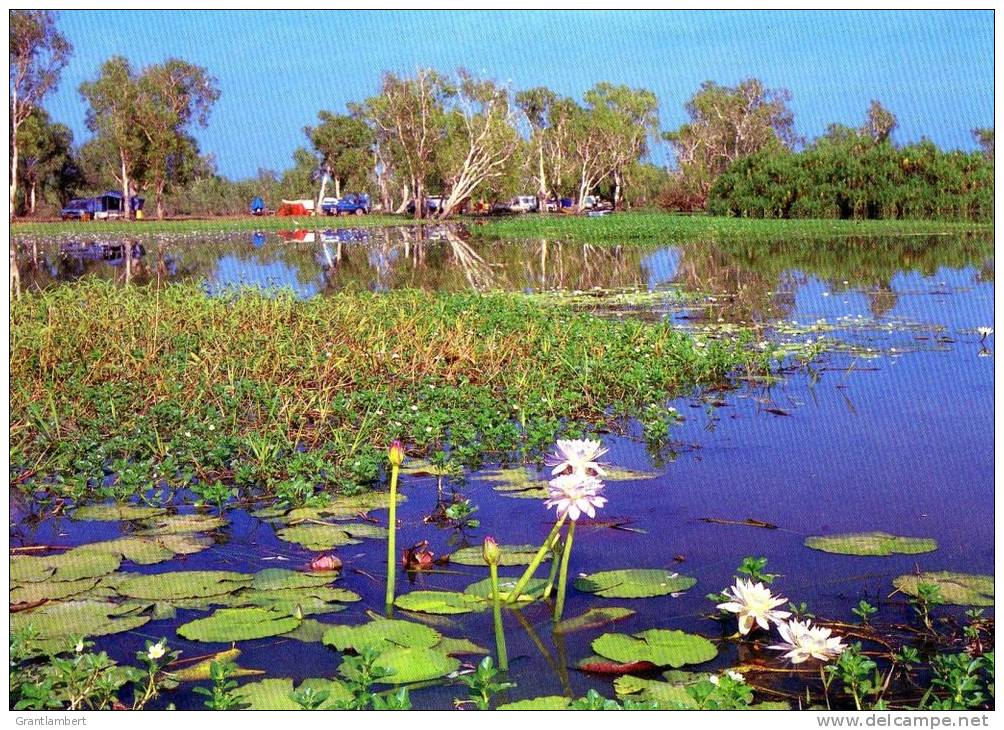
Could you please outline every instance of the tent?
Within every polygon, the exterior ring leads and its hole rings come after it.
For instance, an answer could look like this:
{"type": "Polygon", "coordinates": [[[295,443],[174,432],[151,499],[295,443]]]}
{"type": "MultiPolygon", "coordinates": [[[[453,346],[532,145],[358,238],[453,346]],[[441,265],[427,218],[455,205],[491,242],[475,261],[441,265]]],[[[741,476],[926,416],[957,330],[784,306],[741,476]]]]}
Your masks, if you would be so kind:
{"type": "Polygon", "coordinates": [[[275,214],[279,216],[294,216],[298,215],[302,216],[313,215],[315,207],[315,201],[311,199],[289,200],[284,200],[275,214]]]}

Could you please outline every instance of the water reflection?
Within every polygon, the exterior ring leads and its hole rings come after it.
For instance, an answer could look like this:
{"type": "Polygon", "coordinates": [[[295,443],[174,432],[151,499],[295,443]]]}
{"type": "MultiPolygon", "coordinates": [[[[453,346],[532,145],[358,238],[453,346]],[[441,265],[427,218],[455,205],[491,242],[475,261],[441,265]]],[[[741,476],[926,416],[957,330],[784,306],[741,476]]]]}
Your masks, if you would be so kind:
{"type": "Polygon", "coordinates": [[[851,291],[865,293],[871,315],[878,317],[891,313],[903,292],[895,286],[895,276],[908,271],[930,276],[942,268],[974,270],[978,282],[993,281],[992,235],[879,239],[798,240],[789,242],[695,242],[680,246],[599,245],[542,239],[511,241],[473,241],[463,226],[392,227],[388,228],[308,230],[118,239],[82,238],[69,241],[22,240],[11,254],[11,292],[45,288],[90,276],[140,284],[160,280],[196,282],[212,295],[242,287],[288,289],[305,298],[343,290],[385,291],[406,288],[446,291],[585,291],[597,288],[654,290],[671,286],[707,297],[692,315],[736,322],[772,321],[790,316],[797,308],[797,296],[812,279],[826,283],[826,296],[840,297],[851,291]]]}

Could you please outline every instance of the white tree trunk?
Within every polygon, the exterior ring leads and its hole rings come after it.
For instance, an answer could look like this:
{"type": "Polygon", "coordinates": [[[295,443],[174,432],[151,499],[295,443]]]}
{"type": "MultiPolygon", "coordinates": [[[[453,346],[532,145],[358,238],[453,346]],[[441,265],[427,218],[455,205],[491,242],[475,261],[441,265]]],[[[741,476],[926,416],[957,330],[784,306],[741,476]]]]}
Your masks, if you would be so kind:
{"type": "Polygon", "coordinates": [[[123,206],[122,214],[125,219],[130,219],[130,209],[129,180],[124,152],[120,151],[121,175],[122,184],[123,206]]]}

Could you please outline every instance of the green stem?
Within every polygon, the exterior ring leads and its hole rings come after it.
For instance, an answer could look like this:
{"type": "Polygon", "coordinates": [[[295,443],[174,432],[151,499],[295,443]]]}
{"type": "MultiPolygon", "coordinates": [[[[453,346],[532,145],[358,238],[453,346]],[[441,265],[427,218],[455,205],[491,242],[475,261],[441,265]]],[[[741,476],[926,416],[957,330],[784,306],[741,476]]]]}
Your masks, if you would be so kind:
{"type": "Polygon", "coordinates": [[[501,615],[501,600],[498,583],[498,574],[497,565],[493,563],[489,565],[491,579],[493,603],[493,612],[497,658],[498,667],[503,671],[508,671],[508,664],[507,651],[501,615]]]}
{"type": "Polygon", "coordinates": [[[567,583],[567,576],[576,522],[573,520],[570,524],[566,535],[559,576],[558,590],[554,614],[554,622],[560,621],[563,613],[567,583]]]}
{"type": "Polygon", "coordinates": [[[556,579],[560,561],[560,557],[559,542],[556,536],[551,547],[552,556],[552,560],[547,584],[544,589],[542,597],[545,601],[549,599],[556,579]]]}
{"type": "Polygon", "coordinates": [[[548,536],[530,564],[513,589],[509,594],[506,603],[514,603],[522,593],[526,586],[541,563],[545,555],[551,548],[552,542],[558,533],[566,518],[567,514],[558,519],[548,536]]]}
{"type": "Polygon", "coordinates": [[[390,488],[390,496],[388,524],[387,559],[387,575],[385,607],[388,618],[392,615],[395,592],[396,560],[396,501],[399,466],[392,465],[390,488]]]}

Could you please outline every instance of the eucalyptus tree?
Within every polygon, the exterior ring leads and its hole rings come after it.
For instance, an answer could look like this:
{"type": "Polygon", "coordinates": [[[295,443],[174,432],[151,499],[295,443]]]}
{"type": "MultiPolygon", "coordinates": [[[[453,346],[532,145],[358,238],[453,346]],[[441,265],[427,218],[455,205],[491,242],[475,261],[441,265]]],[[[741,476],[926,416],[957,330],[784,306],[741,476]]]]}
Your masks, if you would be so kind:
{"type": "Polygon", "coordinates": [[[987,128],[976,128],[971,131],[974,138],[979,145],[985,157],[993,162],[994,156],[994,127],[987,128]]]}
{"type": "Polygon", "coordinates": [[[444,199],[436,214],[438,218],[446,218],[479,188],[503,177],[512,163],[519,144],[519,136],[516,130],[514,108],[510,101],[509,90],[490,80],[480,80],[461,69],[446,111],[442,118],[444,123],[441,144],[437,147],[435,157],[444,187],[444,199]]]}
{"type": "Polygon", "coordinates": [[[437,147],[443,142],[447,101],[455,94],[455,89],[447,77],[432,69],[419,69],[414,77],[402,78],[390,72],[384,73],[379,94],[366,101],[366,115],[374,126],[381,152],[389,162],[406,176],[407,192],[405,196],[414,202],[414,215],[416,219],[424,218],[426,186],[433,172],[437,147]]]}
{"type": "Polygon", "coordinates": [[[682,178],[700,196],[705,198],[716,178],[734,161],[773,145],[791,149],[797,141],[792,113],[789,107],[790,93],[785,89],[767,89],[759,79],[750,78],[731,88],[707,80],[685,105],[690,121],[677,129],[662,135],[672,146],[682,178]]]}
{"type": "Polygon", "coordinates": [[[625,85],[616,85],[601,81],[583,96],[594,115],[599,115],[607,131],[612,159],[610,173],[613,184],[613,204],[617,209],[622,203],[626,172],[647,154],[649,138],[656,135],[659,127],[658,100],[654,93],[644,88],[633,89],[625,85]]]}
{"type": "Polygon", "coordinates": [[[39,195],[51,190],[62,196],[76,171],[72,149],[73,133],[66,125],[51,122],[49,116],[44,109],[38,108],[22,124],[20,135],[19,168],[17,173],[23,183],[25,208],[30,215],[35,213],[39,195]]]}
{"type": "Polygon", "coordinates": [[[561,135],[563,131],[563,121],[559,106],[562,98],[548,87],[540,86],[518,92],[515,97],[515,102],[524,115],[530,128],[530,142],[533,152],[533,175],[537,190],[538,208],[539,212],[547,212],[547,201],[551,198],[553,186],[558,184],[548,172],[549,165],[544,161],[556,151],[564,152],[563,144],[554,144],[554,138],[561,135]]]}
{"type": "MultiPolygon", "coordinates": [[[[98,141],[91,147],[94,159],[109,166],[120,187],[124,201],[128,201],[135,181],[142,177],[145,170],[145,148],[147,141],[139,124],[139,111],[141,91],[138,75],[124,57],[114,56],[103,63],[95,80],[82,83],[79,88],[80,95],[89,105],[86,115],[86,124],[98,141]]],[[[125,214],[129,215],[129,206],[125,203],[125,214]]]]}
{"type": "Polygon", "coordinates": [[[319,211],[329,178],[334,182],[335,197],[341,197],[342,182],[352,181],[358,184],[365,183],[368,173],[374,166],[374,133],[363,119],[356,115],[340,115],[321,110],[318,114],[319,125],[305,127],[304,131],[320,158],[321,182],[317,205],[319,211]]]}
{"type": "Polygon", "coordinates": [[[15,9],[9,12],[9,103],[10,149],[9,186],[10,217],[14,218],[17,189],[17,178],[20,128],[40,105],[45,96],[57,86],[62,70],[66,65],[72,52],[72,46],[56,27],[56,15],[52,11],[15,9]]]}
{"type": "Polygon", "coordinates": [[[861,131],[877,143],[886,142],[898,125],[897,117],[877,100],[872,100],[868,109],[865,123],[861,131]]]}

